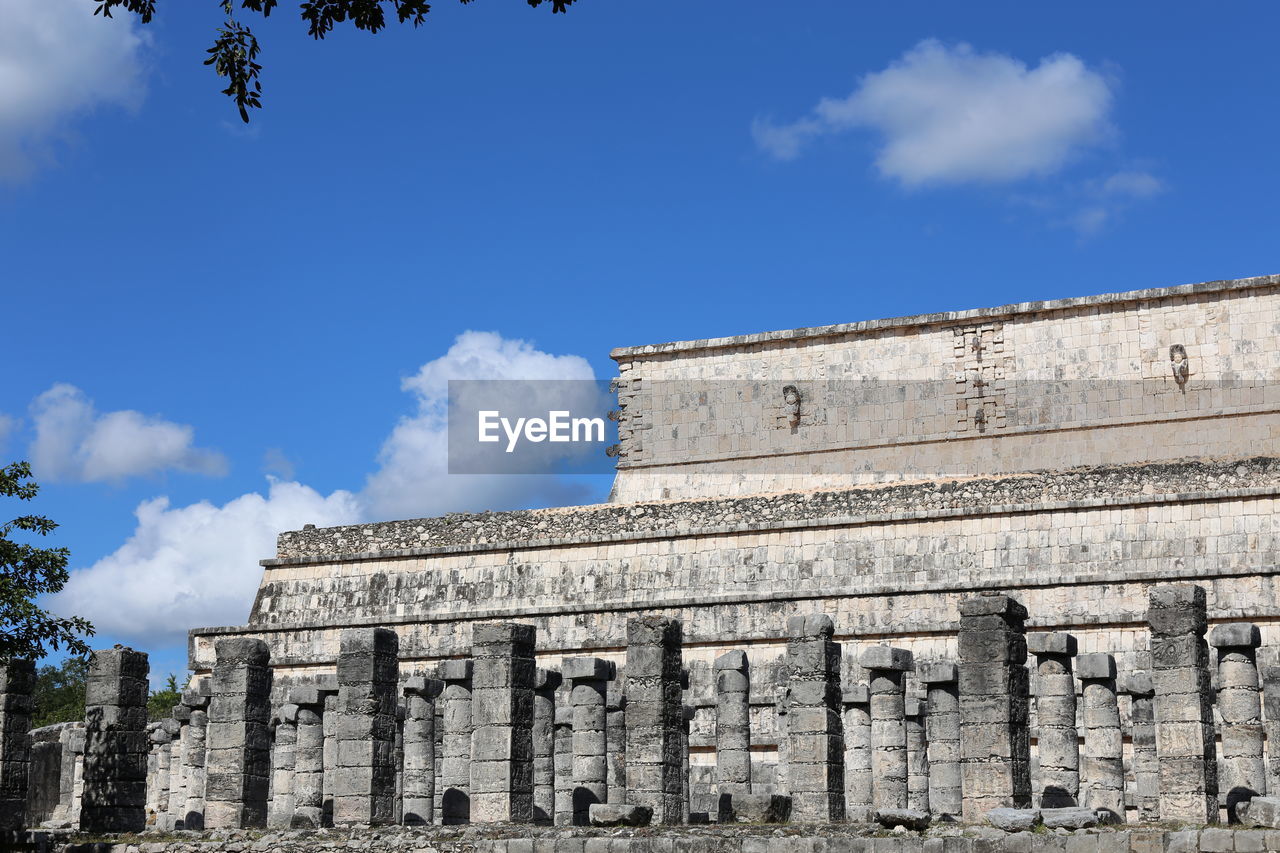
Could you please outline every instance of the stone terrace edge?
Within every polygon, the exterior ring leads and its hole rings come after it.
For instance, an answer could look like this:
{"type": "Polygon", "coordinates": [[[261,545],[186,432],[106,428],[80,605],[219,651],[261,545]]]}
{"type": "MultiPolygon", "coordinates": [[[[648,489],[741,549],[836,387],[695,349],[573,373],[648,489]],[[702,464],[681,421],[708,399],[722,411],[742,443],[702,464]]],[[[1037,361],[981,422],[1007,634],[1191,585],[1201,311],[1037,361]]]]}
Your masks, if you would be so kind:
{"type": "Polygon", "coordinates": [[[1230,279],[1098,295],[1008,304],[1003,306],[924,314],[742,335],[614,348],[610,353],[611,359],[624,363],[662,355],[816,339],[877,332],[898,328],[926,326],[1037,313],[1116,305],[1128,303],[1280,286],[1280,274],[1230,279]]]}
{"type": "Polygon", "coordinates": [[[985,478],[957,479],[742,497],[476,513],[456,513],[437,517],[281,532],[277,539],[277,557],[259,562],[266,567],[477,551],[522,549],[750,530],[763,530],[815,523],[865,523],[961,514],[981,515],[1055,506],[1092,506],[1141,502],[1161,503],[1194,495],[1227,498],[1280,493],[1280,456],[1242,459],[1191,460],[1033,472],[985,478]]]}

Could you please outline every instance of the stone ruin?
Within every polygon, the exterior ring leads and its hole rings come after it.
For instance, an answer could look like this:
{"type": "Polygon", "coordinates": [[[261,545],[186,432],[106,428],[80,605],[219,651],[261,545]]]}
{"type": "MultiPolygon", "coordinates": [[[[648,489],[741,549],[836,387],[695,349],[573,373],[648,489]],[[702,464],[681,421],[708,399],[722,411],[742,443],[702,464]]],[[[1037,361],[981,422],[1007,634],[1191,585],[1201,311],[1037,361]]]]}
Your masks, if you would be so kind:
{"type": "Polygon", "coordinates": [[[92,833],[263,828],[279,830],[433,824],[579,826],[875,823],[921,830],[932,824],[986,823],[1004,830],[1134,823],[1280,825],[1280,785],[1261,710],[1280,699],[1280,668],[1258,669],[1258,626],[1244,621],[1208,625],[1205,587],[1174,583],[1151,588],[1147,613],[1151,650],[1148,670],[1118,671],[1111,653],[1079,653],[1076,638],[1064,632],[1026,632],[1027,610],[1011,596],[988,591],[960,600],[956,660],[916,660],[910,651],[857,638],[836,642],[836,625],[826,613],[799,613],[786,619],[785,688],[777,696],[781,761],[771,774],[752,765],[751,662],[739,649],[715,660],[713,772],[706,783],[690,772],[689,704],[682,624],[663,616],[630,619],[622,665],[584,656],[565,657],[558,671],[536,668],[534,626],[507,622],[475,623],[470,658],[442,662],[429,676],[402,667],[394,630],[350,627],[342,632],[336,676],[274,694],[268,645],[259,639],[227,638],[217,641],[214,673],[186,692],[170,718],[149,724],[146,717],[147,655],[120,647],[92,654],[86,720],[33,740],[46,749],[36,778],[30,729],[32,666],[18,661],[3,670],[3,820],[12,831],[31,818],[92,833]],[[860,663],[860,680],[845,677],[852,658],[860,663]]]}
{"type": "Polygon", "coordinates": [[[1280,276],[617,350],[618,441],[611,501],[597,506],[450,516],[281,533],[246,624],[190,631],[191,682],[169,720],[144,722],[146,657],[123,648],[95,653],[87,720],[24,735],[21,663],[6,674],[4,779],[31,778],[26,794],[0,787],[9,827],[44,824],[96,831],[267,832],[276,841],[375,826],[429,849],[524,849],[517,840],[582,853],[610,825],[609,851],[660,843],[759,852],[792,843],[907,853],[930,850],[1280,850],[1280,726],[1280,595],[1274,583],[1280,526],[1280,276]]]}

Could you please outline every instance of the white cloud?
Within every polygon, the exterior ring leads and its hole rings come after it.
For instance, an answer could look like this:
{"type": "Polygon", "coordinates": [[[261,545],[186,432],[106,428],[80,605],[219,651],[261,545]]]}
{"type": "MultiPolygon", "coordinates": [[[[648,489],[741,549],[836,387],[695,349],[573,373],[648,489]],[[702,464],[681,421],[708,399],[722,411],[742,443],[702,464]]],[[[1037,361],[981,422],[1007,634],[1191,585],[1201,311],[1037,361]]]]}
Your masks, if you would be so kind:
{"type": "MultiPolygon", "coordinates": [[[[588,361],[576,355],[552,355],[538,350],[527,341],[504,338],[493,332],[468,331],[458,336],[447,353],[423,365],[415,375],[403,381],[402,388],[414,394],[417,404],[416,414],[401,419],[383,445],[379,455],[380,468],[368,478],[362,497],[372,518],[421,517],[455,511],[511,508],[538,503],[551,505],[572,502],[582,493],[579,488],[552,475],[506,475],[492,474],[452,475],[448,474],[447,409],[449,379],[489,380],[512,379],[539,380],[591,380],[595,375],[588,361]]],[[[530,385],[523,399],[513,407],[529,407],[539,389],[530,385]]]]}
{"type": "MultiPolygon", "coordinates": [[[[276,534],[312,523],[321,527],[397,517],[418,517],[462,510],[578,502],[581,488],[550,475],[451,475],[447,473],[447,407],[449,379],[593,379],[592,367],[583,357],[543,353],[527,341],[506,339],[492,332],[466,332],[440,357],[428,362],[401,384],[414,397],[416,412],[397,423],[380,450],[379,465],[360,494],[339,490],[327,496],[296,482],[272,482],[266,497],[252,492],[218,507],[206,501],[175,509],[162,497],[138,505],[136,530],[123,547],[89,567],[73,572],[67,587],[50,601],[55,612],[86,616],[103,635],[160,644],[176,642],[192,627],[244,623],[261,579],[260,559],[274,554],[276,534]]],[[[99,422],[76,389],[58,385],[45,394],[42,409],[58,414],[47,418],[46,449],[59,460],[71,455],[78,471],[84,461],[75,455],[82,437],[99,422]]],[[[279,468],[288,463],[278,451],[267,451],[266,462],[279,468]]]]}
{"type": "Polygon", "coordinates": [[[88,0],[3,0],[0,27],[0,181],[24,177],[34,166],[51,158],[50,142],[65,130],[68,119],[100,105],[121,105],[132,109],[141,101],[143,90],[140,53],[145,41],[132,14],[119,13],[112,20],[93,15],[94,5],[88,0]]]}
{"type": "Polygon", "coordinates": [[[822,99],[810,115],[790,124],[777,125],[757,119],[752,130],[758,146],[779,159],[792,159],[814,138],[860,128],[872,128],[884,137],[875,161],[880,173],[907,186],[969,182],[998,183],[1057,172],[1078,150],[1104,139],[1111,132],[1107,118],[1113,95],[1109,79],[1067,52],[1044,57],[1034,69],[1012,57],[997,53],[979,53],[965,43],[952,47],[926,39],[882,71],[866,74],[848,97],[822,99]]]}
{"type": "Polygon", "coordinates": [[[1085,200],[1080,208],[1067,217],[1066,224],[1083,237],[1091,237],[1116,220],[1135,203],[1158,195],[1168,190],[1165,182],[1148,172],[1140,170],[1127,170],[1114,173],[1105,179],[1089,181],[1085,185],[1081,194],[1085,200]]]}
{"type": "Polygon", "coordinates": [[[1143,171],[1122,171],[1112,175],[1102,182],[1099,190],[1101,194],[1114,197],[1145,198],[1162,193],[1166,188],[1164,182],[1147,172],[1143,171]]]}
{"type": "Polygon", "coordinates": [[[64,590],[51,598],[50,607],[56,612],[87,617],[99,632],[115,638],[164,643],[179,642],[192,627],[245,623],[261,577],[258,561],[274,553],[276,533],[311,523],[321,526],[351,523],[360,519],[357,501],[351,493],[338,490],[326,497],[298,482],[271,482],[266,496],[249,492],[219,507],[205,501],[174,509],[164,497],[141,502],[136,511],[137,525],[133,535],[118,550],[87,568],[73,572],[64,590]]]}
{"type": "Polygon", "coordinates": [[[58,383],[37,397],[30,407],[35,435],[28,452],[36,477],[49,480],[114,481],[169,469],[212,475],[225,474],[227,460],[218,452],[193,446],[194,432],[192,427],[125,410],[99,414],[84,393],[73,385],[58,383]]]}

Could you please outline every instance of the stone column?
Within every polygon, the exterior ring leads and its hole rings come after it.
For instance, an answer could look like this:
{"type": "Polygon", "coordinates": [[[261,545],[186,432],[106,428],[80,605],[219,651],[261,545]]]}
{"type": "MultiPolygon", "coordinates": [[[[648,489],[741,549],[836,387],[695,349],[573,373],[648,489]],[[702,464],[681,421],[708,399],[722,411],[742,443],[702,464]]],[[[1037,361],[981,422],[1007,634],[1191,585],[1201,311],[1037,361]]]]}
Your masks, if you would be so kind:
{"type": "Polygon", "coordinates": [[[393,823],[395,810],[395,747],[398,665],[398,637],[393,630],[385,628],[357,628],[342,630],[337,665],[336,771],[334,776],[332,818],[334,825],[387,825],[393,823]]]}
{"type": "Polygon", "coordinates": [[[148,725],[148,738],[150,745],[148,760],[147,801],[148,822],[159,827],[161,814],[167,805],[171,780],[172,751],[173,737],[160,721],[148,725]]]}
{"type": "Polygon", "coordinates": [[[1080,801],[1080,758],[1077,725],[1077,701],[1072,661],[1077,651],[1076,638],[1070,634],[1061,632],[1033,633],[1027,636],[1028,649],[1036,657],[1038,690],[1035,698],[1038,724],[1038,747],[1040,774],[1039,806],[1043,808],[1056,808],[1079,805],[1080,801]]]}
{"type": "Polygon", "coordinates": [[[607,802],[618,803],[626,803],[626,759],[625,746],[626,740],[625,717],[625,667],[614,666],[614,677],[606,684],[606,741],[609,745],[606,757],[607,781],[607,802]]]}
{"type": "MultiPolygon", "coordinates": [[[[840,646],[833,641],[834,625],[830,617],[820,613],[794,615],[789,618],[786,662],[790,688],[787,737],[790,743],[789,788],[792,799],[792,820],[799,822],[837,822],[845,819],[843,726],[840,717],[840,646]]],[[[876,692],[873,686],[871,696],[874,745],[876,692]]]]}
{"type": "Polygon", "coordinates": [[[273,785],[268,814],[268,826],[272,828],[291,828],[296,807],[295,789],[299,706],[292,703],[286,703],[279,708],[274,717],[275,722],[272,761],[273,785]]]}
{"type": "Polygon", "coordinates": [[[927,688],[926,729],[927,751],[929,767],[929,800],[931,812],[936,815],[960,816],[962,808],[960,759],[960,723],[956,664],[949,662],[936,662],[919,667],[918,678],[927,688]]]}
{"type": "Polygon", "coordinates": [[[1229,822],[1237,822],[1236,808],[1239,803],[1267,793],[1264,754],[1264,741],[1258,673],[1255,656],[1260,640],[1259,629],[1253,623],[1230,623],[1215,626],[1210,633],[1209,642],[1218,651],[1218,683],[1217,704],[1222,723],[1221,732],[1222,749],[1219,788],[1225,792],[1229,822]]]}
{"type": "Polygon", "coordinates": [[[84,832],[139,832],[145,827],[146,775],[147,748],[146,741],[148,677],[149,667],[147,654],[118,646],[112,649],[95,651],[91,655],[86,690],[86,709],[85,748],[80,826],[84,832]]]}
{"type": "Polygon", "coordinates": [[[915,668],[910,651],[882,646],[871,646],[863,652],[860,663],[867,670],[870,690],[871,742],[873,786],[873,802],[875,810],[908,808],[908,776],[905,719],[904,672],[915,668]]]}
{"type": "Polygon", "coordinates": [[[683,724],[681,680],[682,660],[682,629],[679,620],[655,616],[647,616],[628,621],[626,671],[627,676],[626,767],[628,804],[650,807],[654,824],[677,824],[684,820],[689,806],[682,798],[681,770],[683,761],[678,749],[683,724]]]}
{"type": "Polygon", "coordinates": [[[846,819],[852,821],[865,821],[870,819],[873,806],[873,788],[871,740],[872,730],[869,687],[864,684],[858,684],[844,691],[842,699],[844,710],[843,718],[845,749],[844,755],[846,819]]]}
{"type": "MultiPolygon", "coordinates": [[[[695,709],[691,706],[682,704],[682,724],[680,732],[679,751],[681,758],[680,785],[680,792],[681,800],[684,805],[684,812],[679,820],[683,823],[689,823],[692,804],[690,785],[690,745],[691,725],[695,715],[695,709]]],[[[710,811],[707,818],[711,817],[710,811]]]]}
{"type": "Polygon", "coordinates": [[[1262,672],[1263,686],[1263,701],[1265,713],[1265,730],[1268,773],[1267,778],[1268,791],[1274,794],[1280,793],[1280,666],[1268,666],[1262,672]]]}
{"type": "Polygon", "coordinates": [[[1156,739],[1160,778],[1160,818],[1165,821],[1186,821],[1196,823],[1217,823],[1219,813],[1215,739],[1208,651],[1204,638],[1207,626],[1205,589],[1188,583],[1159,586],[1150,593],[1148,619],[1151,631],[1156,739]]]}
{"type": "Polygon", "coordinates": [[[1114,658],[1109,654],[1088,654],[1077,657],[1076,667],[1082,686],[1084,733],[1084,805],[1095,810],[1105,810],[1122,823],[1125,817],[1123,742],[1116,691],[1114,658]]]}
{"type": "Polygon", "coordinates": [[[555,798],[553,820],[555,826],[574,825],[573,799],[574,786],[573,775],[573,724],[574,710],[570,705],[555,708],[554,725],[555,787],[555,798]]]}
{"type": "Polygon", "coordinates": [[[532,733],[533,749],[533,822],[543,825],[551,825],[555,810],[555,767],[554,744],[555,693],[561,683],[561,674],[556,671],[540,668],[535,671],[532,733]]]}
{"type": "Polygon", "coordinates": [[[7,665],[0,666],[0,830],[18,830],[24,828],[29,781],[31,745],[29,736],[35,684],[35,667],[32,661],[12,658],[7,665]]]}
{"type": "Polygon", "coordinates": [[[714,661],[716,712],[716,750],[715,781],[719,795],[751,792],[750,720],[749,705],[750,679],[746,654],[741,651],[728,651],[714,661]]]}
{"type": "Polygon", "coordinates": [[[322,753],[323,769],[322,785],[321,826],[330,828],[333,824],[334,792],[338,774],[338,729],[339,713],[337,680],[336,675],[325,683],[321,692],[322,753]]]}
{"type": "Polygon", "coordinates": [[[294,747],[293,798],[293,813],[288,824],[292,829],[319,829],[323,822],[324,767],[324,732],[323,719],[324,697],[320,690],[312,686],[298,686],[290,689],[287,694],[289,704],[296,706],[296,739],[294,747]]]}
{"type": "Polygon", "coordinates": [[[82,772],[85,741],[85,731],[82,724],[68,726],[61,730],[59,737],[61,745],[61,765],[59,779],[59,802],[52,819],[57,823],[78,826],[80,801],[76,783],[82,772]]]}
{"type": "Polygon", "coordinates": [[[473,823],[510,822],[530,823],[533,819],[533,748],[532,739],[535,630],[533,626],[511,623],[477,623],[473,628],[472,724],[473,731],[470,770],[471,792],[471,819],[473,823]]]}
{"type": "Polygon", "coordinates": [[[265,826],[267,815],[269,757],[269,732],[271,675],[267,644],[261,640],[245,638],[224,638],[216,641],[208,728],[207,771],[204,822],[207,829],[259,828],[265,826]]]}
{"type": "Polygon", "coordinates": [[[435,697],[439,695],[443,686],[438,680],[414,676],[406,680],[403,689],[405,700],[405,718],[403,732],[403,824],[410,826],[430,825],[434,822],[435,742],[435,697]]]}
{"type": "Polygon", "coordinates": [[[1150,672],[1128,672],[1121,680],[1120,691],[1131,696],[1131,722],[1132,764],[1134,781],[1135,799],[1141,822],[1153,822],[1159,820],[1159,773],[1156,753],[1153,697],[1154,691],[1150,672]]]}
{"type": "Polygon", "coordinates": [[[1025,607],[1004,594],[985,593],[962,600],[958,672],[963,800],[962,812],[965,822],[978,822],[986,812],[999,807],[1028,808],[1031,802],[1028,715],[1028,673],[1026,668],[1025,607]]]}
{"type": "Polygon", "coordinates": [[[191,708],[181,702],[172,708],[171,715],[177,727],[172,744],[172,754],[170,766],[170,782],[167,803],[160,805],[161,814],[157,825],[162,829],[168,831],[185,828],[184,820],[187,795],[187,778],[189,774],[190,728],[191,708]]]}
{"type": "Polygon", "coordinates": [[[611,663],[602,659],[591,657],[571,657],[562,661],[562,674],[571,687],[570,700],[573,711],[572,726],[572,742],[573,824],[587,825],[590,804],[607,802],[606,684],[612,673],[611,663]]]}
{"type": "Polygon", "coordinates": [[[201,678],[194,689],[184,689],[182,703],[191,709],[185,735],[188,740],[184,749],[184,788],[185,802],[182,807],[182,826],[188,830],[199,830],[204,828],[205,799],[207,784],[207,747],[208,709],[212,693],[212,683],[210,678],[201,678]]]}
{"type": "Polygon", "coordinates": [[[442,737],[441,790],[441,823],[448,825],[469,823],[470,817],[470,794],[471,720],[472,698],[471,690],[472,660],[446,660],[440,664],[439,678],[445,684],[441,696],[443,733],[442,737]]]}
{"type": "Polygon", "coordinates": [[[918,698],[907,698],[904,703],[907,764],[907,805],[909,809],[925,812],[930,812],[929,787],[929,769],[925,723],[926,711],[926,703],[918,698]]]}

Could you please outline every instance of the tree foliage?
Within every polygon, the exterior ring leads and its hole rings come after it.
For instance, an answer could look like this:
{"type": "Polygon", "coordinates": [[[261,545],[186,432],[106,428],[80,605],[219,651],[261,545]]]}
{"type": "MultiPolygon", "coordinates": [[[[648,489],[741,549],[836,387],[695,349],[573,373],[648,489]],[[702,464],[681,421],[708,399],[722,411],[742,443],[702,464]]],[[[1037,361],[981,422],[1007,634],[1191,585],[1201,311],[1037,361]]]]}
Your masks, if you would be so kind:
{"type": "MultiPolygon", "coordinates": [[[[250,28],[236,18],[236,0],[216,0],[225,18],[204,63],[229,83],[222,92],[233,99],[243,121],[249,122],[249,109],[261,108],[261,66],[256,60],[260,53],[259,43],[250,28]]],[[[389,15],[402,24],[411,23],[418,28],[425,20],[431,5],[425,0],[304,0],[299,4],[300,15],[312,37],[320,41],[339,24],[348,23],[357,29],[376,34],[387,25],[389,15]]],[[[92,0],[97,4],[94,13],[111,18],[113,9],[120,8],[139,16],[142,23],[150,23],[155,14],[157,0],[92,0]]],[[[278,5],[278,0],[239,0],[239,9],[267,18],[278,5]]],[[[549,2],[553,13],[563,13],[576,0],[524,0],[531,8],[549,2]]]]}
{"type": "Polygon", "coordinates": [[[172,708],[181,701],[181,688],[174,673],[170,673],[167,677],[163,688],[151,692],[148,699],[148,716],[152,722],[171,717],[172,708]]]}
{"type": "MultiPolygon", "coordinates": [[[[80,635],[93,635],[92,624],[80,617],[64,618],[56,617],[36,604],[35,597],[60,591],[68,579],[67,565],[69,554],[66,548],[43,548],[22,539],[48,536],[58,525],[48,518],[36,515],[23,515],[0,525],[0,660],[14,657],[38,660],[48,650],[66,649],[74,655],[85,655],[90,650],[80,635]]],[[[31,479],[29,464],[18,461],[0,470],[0,495],[30,502],[40,488],[31,479]]]]}
{"type": "Polygon", "coordinates": [[[38,727],[81,720],[85,717],[86,682],[88,670],[88,658],[84,656],[72,656],[64,660],[60,666],[48,665],[38,667],[34,697],[33,727],[38,727]]]}
{"type": "MultiPolygon", "coordinates": [[[[89,664],[88,656],[73,656],[66,659],[59,665],[45,665],[37,669],[32,727],[39,727],[60,723],[84,720],[86,709],[86,686],[89,664]]],[[[149,719],[154,722],[170,717],[173,707],[180,702],[182,689],[175,674],[169,673],[162,688],[149,692],[147,705],[149,719]]]]}

